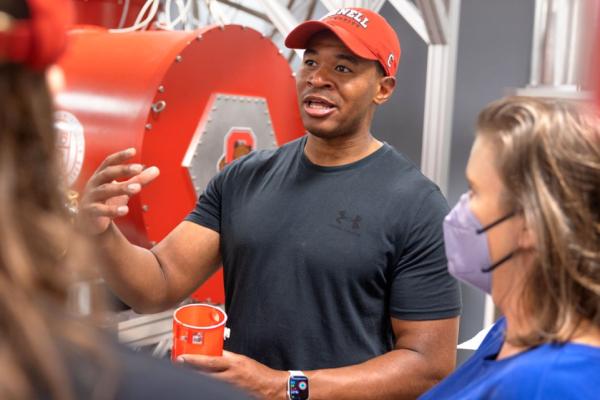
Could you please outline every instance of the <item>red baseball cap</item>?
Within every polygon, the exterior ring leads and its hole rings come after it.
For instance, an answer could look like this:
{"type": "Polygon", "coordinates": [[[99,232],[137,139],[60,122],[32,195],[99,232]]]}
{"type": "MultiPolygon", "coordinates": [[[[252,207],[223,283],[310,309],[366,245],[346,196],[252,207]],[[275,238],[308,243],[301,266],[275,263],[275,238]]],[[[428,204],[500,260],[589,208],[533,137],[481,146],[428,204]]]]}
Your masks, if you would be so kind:
{"type": "Polygon", "coordinates": [[[326,15],[319,20],[311,20],[302,23],[289,33],[284,43],[288,48],[299,49],[305,49],[310,38],[316,33],[325,30],[330,30],[356,55],[362,58],[379,62],[385,70],[387,76],[394,76],[397,70],[401,52],[400,43],[394,30],[383,17],[371,10],[360,8],[341,8],[326,15]]]}
{"type": "Polygon", "coordinates": [[[55,62],[63,52],[67,43],[67,30],[72,23],[73,11],[71,0],[27,0],[30,17],[26,19],[14,19],[3,13],[4,24],[0,29],[0,60],[5,59],[10,62],[23,64],[35,70],[43,70],[55,62]]]}

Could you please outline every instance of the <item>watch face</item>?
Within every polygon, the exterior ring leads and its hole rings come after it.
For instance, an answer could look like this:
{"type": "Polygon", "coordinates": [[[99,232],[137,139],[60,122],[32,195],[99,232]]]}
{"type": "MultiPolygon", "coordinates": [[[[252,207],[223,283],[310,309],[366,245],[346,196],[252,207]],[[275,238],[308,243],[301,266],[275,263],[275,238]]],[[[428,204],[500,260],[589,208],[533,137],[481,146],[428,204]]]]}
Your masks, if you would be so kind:
{"type": "Polygon", "coordinates": [[[304,376],[294,376],[289,378],[289,394],[291,400],[308,400],[309,398],[308,378],[304,376]]]}

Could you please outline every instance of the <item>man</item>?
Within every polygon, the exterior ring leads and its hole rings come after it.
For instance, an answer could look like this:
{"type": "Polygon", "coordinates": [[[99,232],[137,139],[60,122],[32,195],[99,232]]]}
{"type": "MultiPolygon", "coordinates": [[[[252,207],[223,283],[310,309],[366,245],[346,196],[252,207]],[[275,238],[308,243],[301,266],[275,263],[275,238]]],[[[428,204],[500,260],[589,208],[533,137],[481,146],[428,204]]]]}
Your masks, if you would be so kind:
{"type": "Polygon", "coordinates": [[[109,285],[130,305],[143,312],[159,311],[178,304],[223,263],[227,310],[232,334],[223,357],[185,356],[181,360],[240,386],[265,399],[304,399],[309,385],[311,399],[361,399],[414,398],[448,374],[454,366],[460,304],[457,283],[447,274],[442,235],[442,222],[448,207],[440,191],[400,154],[371,135],[370,128],[376,107],[391,98],[401,49],[395,32],[380,15],[364,9],[342,9],[320,20],[303,23],[286,38],[287,47],[306,49],[296,84],[306,136],[273,151],[257,151],[232,164],[214,178],[199,199],[194,212],[151,251],[130,245],[110,219],[128,212],[125,200],[158,175],[158,169],[123,165],[134,153],[128,150],[109,157],[91,179],[82,202],[83,214],[116,266],[104,272],[109,285]],[[109,183],[122,177],[132,177],[124,183],[109,183]],[[289,395],[287,385],[297,388],[289,395]]]}

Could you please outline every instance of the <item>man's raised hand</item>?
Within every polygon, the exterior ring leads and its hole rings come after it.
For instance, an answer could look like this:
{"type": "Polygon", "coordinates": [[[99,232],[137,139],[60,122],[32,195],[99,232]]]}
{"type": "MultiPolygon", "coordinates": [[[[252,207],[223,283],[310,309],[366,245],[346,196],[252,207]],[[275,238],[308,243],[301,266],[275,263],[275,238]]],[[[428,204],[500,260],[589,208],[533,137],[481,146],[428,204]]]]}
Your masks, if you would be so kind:
{"type": "Polygon", "coordinates": [[[98,235],[106,231],[114,218],[126,215],[129,211],[128,202],[130,197],[140,192],[142,187],[154,180],[160,173],[159,169],[154,166],[145,169],[141,164],[130,164],[126,162],[135,156],[136,152],[133,147],[110,155],[104,160],[87,182],[79,204],[79,209],[77,219],[78,226],[88,233],[94,235],[98,235]]]}

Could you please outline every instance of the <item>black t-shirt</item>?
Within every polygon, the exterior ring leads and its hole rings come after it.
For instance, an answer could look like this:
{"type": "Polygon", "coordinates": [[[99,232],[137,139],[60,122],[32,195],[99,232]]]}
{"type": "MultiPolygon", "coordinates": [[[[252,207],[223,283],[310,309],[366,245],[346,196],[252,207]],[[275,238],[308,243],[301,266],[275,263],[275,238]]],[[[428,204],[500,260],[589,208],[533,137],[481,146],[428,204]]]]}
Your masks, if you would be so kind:
{"type": "Polygon", "coordinates": [[[232,337],[224,344],[228,350],[246,355],[276,369],[296,369],[305,370],[338,367],[360,363],[394,349],[390,317],[405,320],[432,320],[454,317],[460,313],[460,295],[457,282],[448,274],[443,244],[442,221],[448,210],[447,203],[437,187],[420,173],[413,164],[387,144],[369,156],[352,164],[336,167],[323,167],[312,164],[304,154],[306,136],[274,150],[254,152],[232,164],[212,179],[187,220],[220,232],[225,283],[226,305],[232,337]]]}

